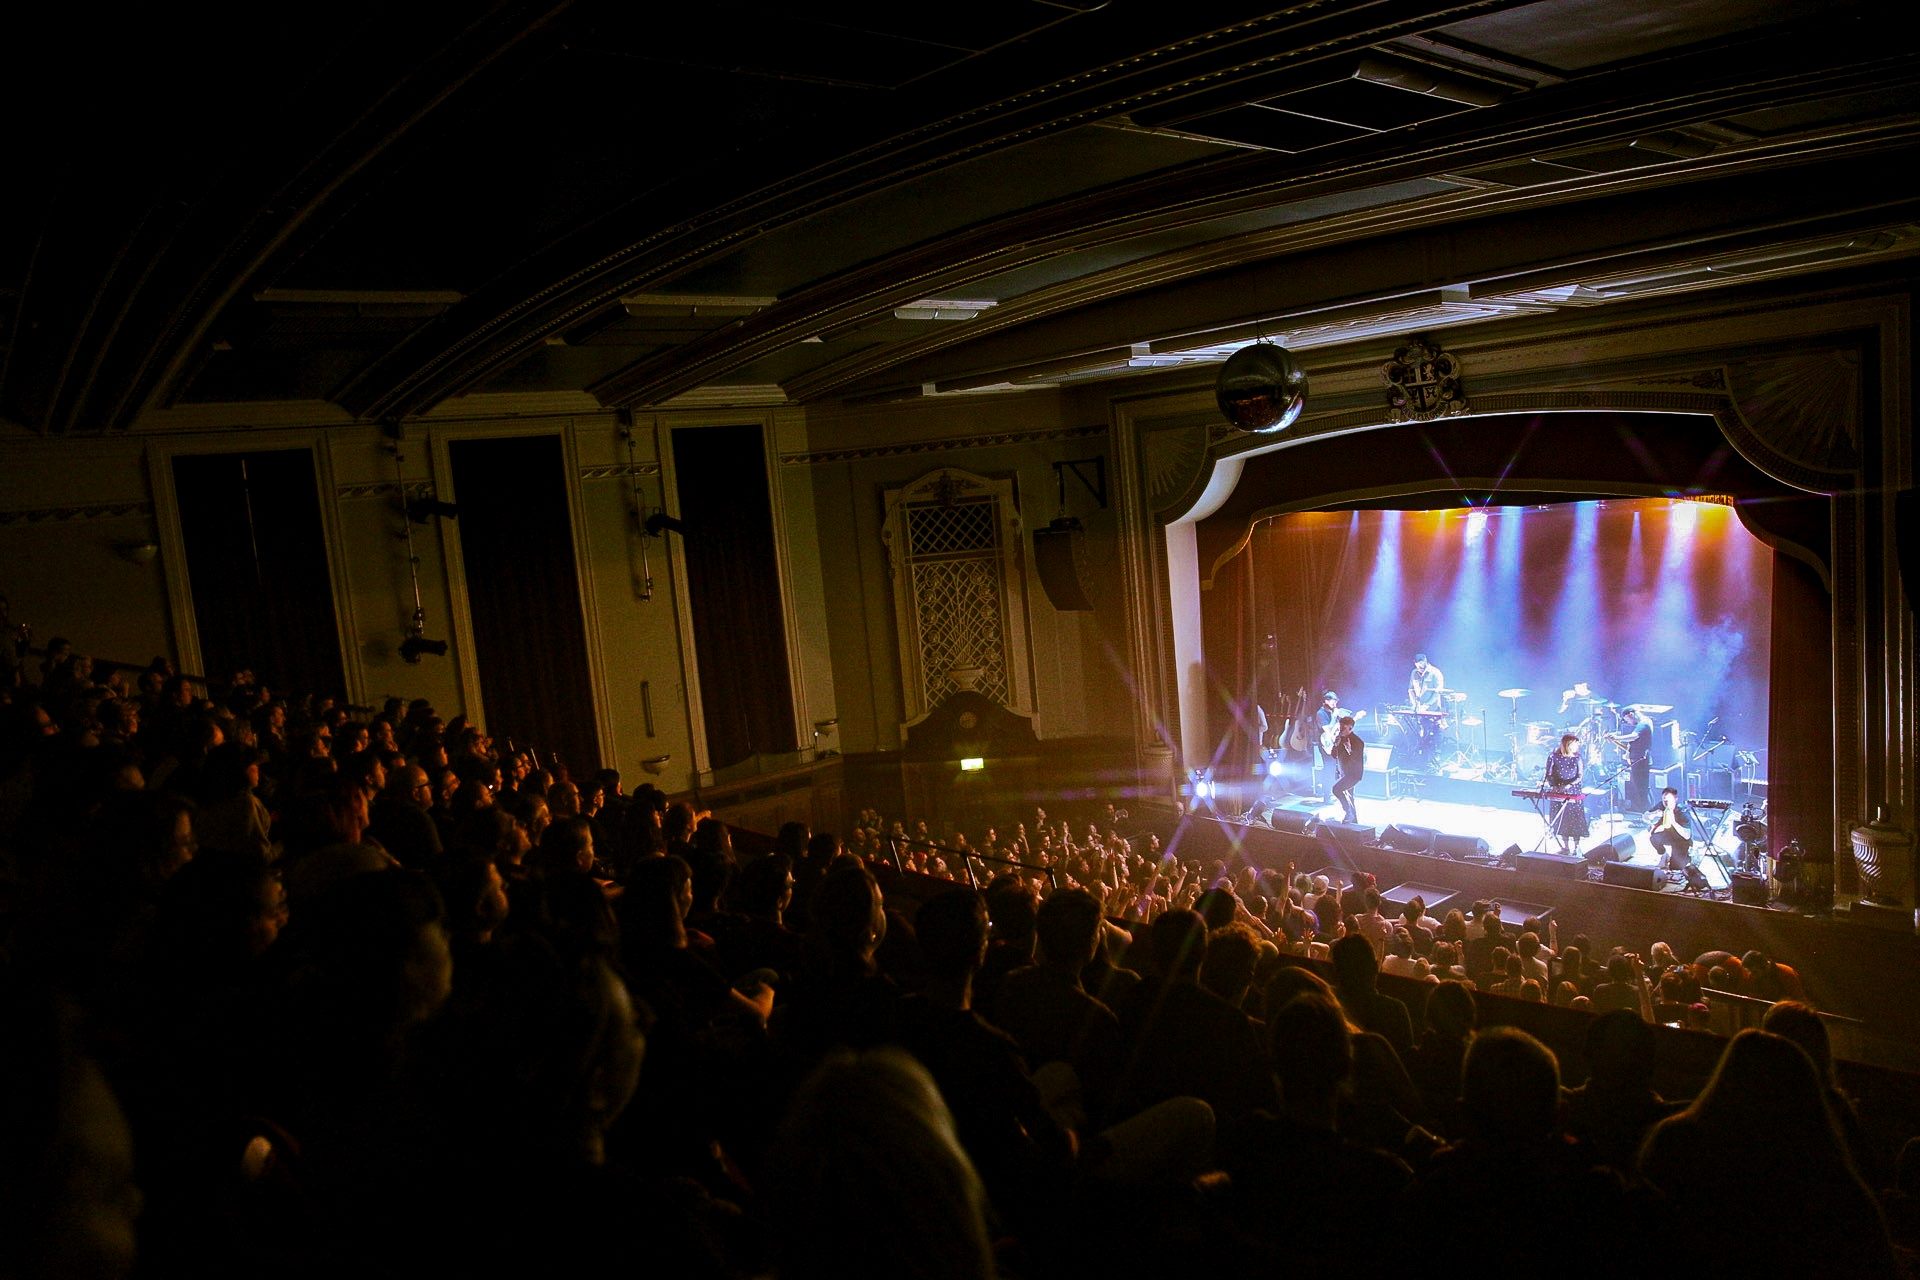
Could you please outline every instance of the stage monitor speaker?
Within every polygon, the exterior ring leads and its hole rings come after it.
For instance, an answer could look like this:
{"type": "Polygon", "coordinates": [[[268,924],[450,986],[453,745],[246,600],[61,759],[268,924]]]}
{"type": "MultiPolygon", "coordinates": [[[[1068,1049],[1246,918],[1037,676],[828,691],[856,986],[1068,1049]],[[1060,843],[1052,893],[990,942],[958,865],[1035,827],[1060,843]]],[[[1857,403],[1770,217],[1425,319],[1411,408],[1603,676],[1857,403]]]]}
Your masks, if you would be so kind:
{"type": "Polygon", "coordinates": [[[1746,873],[1736,873],[1731,878],[1731,895],[1734,902],[1744,905],[1766,907],[1769,903],[1769,886],[1766,878],[1746,873]]]}
{"type": "Polygon", "coordinates": [[[1586,862],[1579,856],[1539,853],[1522,853],[1517,857],[1518,868],[1521,872],[1553,878],[1569,880],[1583,878],[1587,868],[1586,862]]]}
{"type": "Polygon", "coordinates": [[[1621,833],[1588,848],[1584,855],[1585,861],[1597,863],[1601,862],[1618,863],[1631,861],[1635,852],[1635,840],[1631,834],[1621,833]]]}
{"type": "Polygon", "coordinates": [[[1380,836],[1380,844],[1387,848],[1406,853],[1431,854],[1439,832],[1432,828],[1395,823],[1389,825],[1380,836]]]}
{"type": "Polygon", "coordinates": [[[1606,884],[1645,890],[1656,890],[1658,886],[1658,876],[1656,868],[1632,865],[1609,861],[1602,868],[1602,879],[1606,884]]]}
{"type": "MultiPolygon", "coordinates": [[[[1466,860],[1485,861],[1489,856],[1490,846],[1484,838],[1442,833],[1437,835],[1433,851],[1436,855],[1455,860],[1466,860]]],[[[1519,849],[1515,846],[1516,855],[1519,849]]]]}
{"type": "Polygon", "coordinates": [[[1511,869],[1517,869],[1520,865],[1519,860],[1525,852],[1516,842],[1506,847],[1499,856],[1497,862],[1500,867],[1511,869]]]}
{"type": "Polygon", "coordinates": [[[1269,824],[1276,830],[1300,836],[1312,835],[1319,822],[1314,815],[1293,810],[1275,809],[1268,816],[1269,824]]]}
{"type": "Polygon", "coordinates": [[[1319,824],[1317,830],[1320,837],[1324,842],[1329,842],[1345,853],[1372,849],[1379,830],[1372,825],[1339,821],[1324,821],[1319,824]]]}
{"type": "Polygon", "coordinates": [[[1057,611],[1090,611],[1094,608],[1087,593],[1082,566],[1084,555],[1080,547],[1083,537],[1081,522],[1075,517],[1061,517],[1033,533],[1033,550],[1035,567],[1048,600],[1057,611]]]}

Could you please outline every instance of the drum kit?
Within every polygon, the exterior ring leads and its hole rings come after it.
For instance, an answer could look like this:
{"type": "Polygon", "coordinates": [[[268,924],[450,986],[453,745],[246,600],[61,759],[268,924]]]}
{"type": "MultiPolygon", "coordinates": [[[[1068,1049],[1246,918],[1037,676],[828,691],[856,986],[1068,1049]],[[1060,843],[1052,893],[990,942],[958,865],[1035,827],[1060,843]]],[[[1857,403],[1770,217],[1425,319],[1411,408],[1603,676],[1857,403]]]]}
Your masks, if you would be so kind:
{"type": "Polygon", "coordinates": [[[1622,717],[1630,709],[1645,719],[1670,713],[1673,705],[1647,702],[1620,703],[1594,692],[1584,680],[1563,692],[1558,710],[1560,719],[1520,720],[1520,703],[1535,694],[1530,688],[1514,687],[1499,690],[1497,696],[1509,701],[1508,762],[1488,770],[1521,781],[1534,781],[1543,776],[1549,754],[1559,749],[1563,735],[1571,733],[1579,737],[1581,757],[1588,773],[1589,793],[1609,794],[1627,770],[1623,758],[1607,755],[1610,749],[1618,750],[1610,736],[1623,730],[1622,717]],[[1572,710],[1579,718],[1566,718],[1572,710]]]}

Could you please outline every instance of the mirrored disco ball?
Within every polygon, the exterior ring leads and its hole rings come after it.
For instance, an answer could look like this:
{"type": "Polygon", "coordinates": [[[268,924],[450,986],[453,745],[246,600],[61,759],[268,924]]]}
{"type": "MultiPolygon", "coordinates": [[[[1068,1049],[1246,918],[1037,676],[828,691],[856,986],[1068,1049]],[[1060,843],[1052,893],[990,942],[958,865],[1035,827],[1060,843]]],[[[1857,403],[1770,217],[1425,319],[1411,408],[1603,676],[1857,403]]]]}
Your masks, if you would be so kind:
{"type": "Polygon", "coordinates": [[[1230,357],[1220,371],[1215,385],[1219,409],[1230,424],[1244,431],[1270,434],[1282,432],[1294,423],[1303,410],[1308,390],[1308,376],[1289,350],[1271,343],[1261,342],[1246,346],[1230,357]]]}

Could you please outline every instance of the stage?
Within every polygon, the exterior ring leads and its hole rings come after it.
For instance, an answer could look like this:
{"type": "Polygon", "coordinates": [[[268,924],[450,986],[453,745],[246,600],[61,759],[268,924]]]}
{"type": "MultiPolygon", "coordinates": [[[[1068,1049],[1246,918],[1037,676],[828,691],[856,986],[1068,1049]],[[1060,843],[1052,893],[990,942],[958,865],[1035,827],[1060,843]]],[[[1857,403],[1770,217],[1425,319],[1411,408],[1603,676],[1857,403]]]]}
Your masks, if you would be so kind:
{"type": "MultiPolygon", "coordinates": [[[[1644,953],[1654,940],[1666,941],[1683,957],[1723,948],[1738,955],[1755,948],[1795,966],[1817,1008],[1865,1020],[1872,1049],[1855,1049],[1864,1060],[1920,1071],[1920,1004],[1912,1001],[1906,982],[1889,979],[1920,970],[1920,944],[1909,913],[1903,928],[1890,928],[1884,916],[1842,903],[1828,914],[1733,902],[1724,894],[1683,895],[1676,886],[1657,884],[1649,891],[1590,877],[1585,862],[1521,859],[1518,868],[1398,850],[1354,839],[1336,823],[1306,835],[1237,819],[1235,811],[1189,814],[1177,824],[1167,848],[1177,857],[1309,872],[1371,872],[1385,896],[1396,901],[1416,890],[1441,913],[1481,900],[1502,902],[1502,917],[1515,923],[1529,915],[1558,922],[1564,941],[1574,933],[1587,933],[1603,948],[1619,945],[1644,953]]],[[[1389,801],[1360,804],[1362,821],[1386,823],[1389,801]]],[[[1435,802],[1409,802],[1404,812],[1435,817],[1435,802]]]]}

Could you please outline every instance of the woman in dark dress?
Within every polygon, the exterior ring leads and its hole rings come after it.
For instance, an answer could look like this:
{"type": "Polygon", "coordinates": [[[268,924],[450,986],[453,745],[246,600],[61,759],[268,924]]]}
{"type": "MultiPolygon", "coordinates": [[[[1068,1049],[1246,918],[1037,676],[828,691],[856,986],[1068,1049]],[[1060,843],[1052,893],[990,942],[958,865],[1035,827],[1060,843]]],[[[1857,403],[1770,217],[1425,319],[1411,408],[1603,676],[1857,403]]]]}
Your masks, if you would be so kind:
{"type": "Polygon", "coordinates": [[[1558,838],[1565,853],[1575,852],[1577,841],[1587,836],[1589,831],[1581,784],[1583,771],[1579,734],[1567,733],[1562,735],[1559,750],[1548,758],[1543,785],[1545,790],[1570,794],[1574,798],[1566,803],[1556,802],[1550,819],[1553,834],[1558,838]]]}

